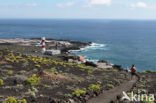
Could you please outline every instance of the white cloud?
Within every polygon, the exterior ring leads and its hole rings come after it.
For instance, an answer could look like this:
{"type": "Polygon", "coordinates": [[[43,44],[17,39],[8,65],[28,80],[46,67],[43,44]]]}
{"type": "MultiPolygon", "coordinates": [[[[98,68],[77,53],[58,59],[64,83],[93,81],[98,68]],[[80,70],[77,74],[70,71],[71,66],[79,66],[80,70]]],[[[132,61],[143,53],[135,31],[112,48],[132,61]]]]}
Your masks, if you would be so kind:
{"type": "Polygon", "coordinates": [[[39,5],[36,3],[24,3],[24,6],[29,7],[37,7],[39,5]]]}
{"type": "Polygon", "coordinates": [[[61,3],[56,5],[56,6],[61,8],[70,7],[74,5],[74,2],[69,2],[65,3],[61,3]]]}
{"type": "Polygon", "coordinates": [[[149,8],[151,7],[144,2],[138,2],[134,4],[132,4],[130,5],[132,9],[137,8],[149,8]]]}
{"type": "Polygon", "coordinates": [[[105,5],[110,6],[111,4],[111,0],[91,0],[89,1],[87,6],[90,7],[96,5],[105,5]]]}

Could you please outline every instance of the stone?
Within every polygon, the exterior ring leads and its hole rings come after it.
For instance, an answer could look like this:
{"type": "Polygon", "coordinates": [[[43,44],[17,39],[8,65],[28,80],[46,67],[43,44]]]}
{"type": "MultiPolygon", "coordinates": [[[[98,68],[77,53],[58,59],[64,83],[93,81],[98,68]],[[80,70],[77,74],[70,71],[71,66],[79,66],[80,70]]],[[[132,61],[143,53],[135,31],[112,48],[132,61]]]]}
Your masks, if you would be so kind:
{"type": "Polygon", "coordinates": [[[69,103],[77,103],[72,99],[68,99],[69,103]]]}

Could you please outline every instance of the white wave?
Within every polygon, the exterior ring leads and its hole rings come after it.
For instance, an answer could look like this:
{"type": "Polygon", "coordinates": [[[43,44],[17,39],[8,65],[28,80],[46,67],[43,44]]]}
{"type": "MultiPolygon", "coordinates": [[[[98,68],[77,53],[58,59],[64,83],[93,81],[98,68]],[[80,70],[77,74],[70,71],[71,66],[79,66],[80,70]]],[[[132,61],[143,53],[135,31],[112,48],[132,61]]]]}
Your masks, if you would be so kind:
{"type": "Polygon", "coordinates": [[[95,43],[94,42],[90,44],[90,45],[83,48],[81,48],[78,50],[70,50],[70,52],[84,52],[92,50],[109,50],[106,48],[106,44],[103,44],[95,43]]]}
{"type": "Polygon", "coordinates": [[[107,44],[103,44],[93,43],[89,46],[85,47],[85,49],[105,49],[106,45],[107,44]]]}
{"type": "Polygon", "coordinates": [[[100,60],[92,59],[86,59],[87,61],[94,62],[98,62],[100,60]]]}

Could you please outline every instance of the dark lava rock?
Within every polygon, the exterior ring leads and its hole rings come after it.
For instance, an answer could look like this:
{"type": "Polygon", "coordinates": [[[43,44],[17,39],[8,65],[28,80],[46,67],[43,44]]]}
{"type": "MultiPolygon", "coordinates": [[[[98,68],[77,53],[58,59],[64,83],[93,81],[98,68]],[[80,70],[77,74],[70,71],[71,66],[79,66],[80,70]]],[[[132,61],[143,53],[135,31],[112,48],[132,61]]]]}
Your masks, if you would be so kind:
{"type": "Polygon", "coordinates": [[[35,100],[37,99],[33,98],[32,97],[31,102],[35,102],[34,103],[37,101],[35,100]]]}
{"type": "Polygon", "coordinates": [[[121,99],[121,95],[117,95],[116,99],[117,97],[117,100],[119,100],[121,99]]]}
{"type": "Polygon", "coordinates": [[[49,99],[50,103],[58,103],[58,100],[54,98],[51,98],[49,99]]]}
{"type": "Polygon", "coordinates": [[[88,62],[88,60],[85,64],[85,65],[90,66],[96,67],[98,66],[94,63],[92,62],[88,62]]]}
{"type": "Polygon", "coordinates": [[[14,85],[17,85],[17,80],[16,79],[13,81],[14,85]]]}
{"type": "Polygon", "coordinates": [[[116,103],[113,101],[113,100],[109,102],[111,103],[116,103]]]}
{"type": "Polygon", "coordinates": [[[116,69],[117,69],[122,71],[123,69],[121,65],[113,65],[113,68],[116,69]]]}

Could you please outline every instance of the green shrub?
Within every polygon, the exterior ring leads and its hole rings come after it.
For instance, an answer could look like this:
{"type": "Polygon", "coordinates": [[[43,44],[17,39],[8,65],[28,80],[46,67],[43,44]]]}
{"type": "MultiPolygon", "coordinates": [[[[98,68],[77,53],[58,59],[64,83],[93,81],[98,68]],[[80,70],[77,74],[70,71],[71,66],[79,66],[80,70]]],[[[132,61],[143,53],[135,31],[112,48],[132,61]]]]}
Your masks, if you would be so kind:
{"type": "Polygon", "coordinates": [[[52,86],[55,88],[60,86],[60,81],[54,81],[56,82],[52,82],[52,86]]]}
{"type": "Polygon", "coordinates": [[[52,73],[53,72],[56,72],[57,70],[57,69],[53,67],[54,68],[51,68],[52,73]]]}
{"type": "Polygon", "coordinates": [[[110,89],[114,88],[114,85],[110,84],[105,85],[109,88],[112,88],[110,89]]]}
{"type": "Polygon", "coordinates": [[[27,103],[26,99],[22,99],[24,100],[18,100],[17,103],[27,103]]]}
{"type": "Polygon", "coordinates": [[[90,70],[88,70],[88,74],[91,74],[93,72],[90,70]]]}
{"type": "Polygon", "coordinates": [[[77,89],[72,93],[73,95],[78,96],[78,97],[82,95],[82,96],[86,94],[86,88],[82,89],[84,90],[77,89]]]}
{"type": "Polygon", "coordinates": [[[65,94],[64,97],[67,98],[72,98],[72,94],[65,94]]]}
{"type": "Polygon", "coordinates": [[[10,97],[6,98],[3,102],[4,103],[27,103],[26,99],[20,100],[16,100],[16,98],[14,97],[10,97]]]}
{"type": "Polygon", "coordinates": [[[89,87],[87,88],[92,91],[96,91],[100,90],[100,86],[102,85],[99,84],[95,85],[93,84],[89,87]]]}
{"type": "Polygon", "coordinates": [[[9,69],[8,74],[10,77],[13,73],[13,71],[11,70],[10,71],[9,69]]]}
{"type": "Polygon", "coordinates": [[[3,79],[0,79],[0,85],[3,85],[4,82],[3,79]]]}
{"type": "Polygon", "coordinates": [[[143,102],[141,103],[155,103],[155,102],[151,100],[150,102],[150,97],[148,96],[146,101],[146,97],[147,96],[143,97],[143,102]]]}
{"type": "Polygon", "coordinates": [[[118,79],[113,80],[118,84],[120,84],[120,80],[118,79]]]}
{"type": "Polygon", "coordinates": [[[28,88],[28,92],[25,93],[25,95],[32,96],[34,98],[36,98],[36,94],[33,90],[29,89],[28,88]]]}
{"type": "Polygon", "coordinates": [[[35,98],[36,98],[36,93],[38,93],[38,90],[34,87],[30,88],[32,89],[28,89],[28,91],[24,94],[30,96],[31,96],[35,98]]]}
{"type": "Polygon", "coordinates": [[[36,74],[33,74],[32,77],[27,79],[27,83],[31,85],[38,85],[40,80],[40,77],[37,77],[36,74]]]}
{"type": "Polygon", "coordinates": [[[16,101],[15,97],[10,97],[6,98],[3,102],[4,103],[17,103],[17,99],[16,101]]]}
{"type": "Polygon", "coordinates": [[[42,66],[38,65],[35,65],[35,67],[39,67],[38,68],[42,66]]]}
{"type": "Polygon", "coordinates": [[[66,89],[71,90],[75,89],[74,88],[73,86],[68,85],[67,84],[66,89]]]}
{"type": "Polygon", "coordinates": [[[19,74],[23,74],[27,72],[24,70],[22,70],[17,73],[19,74]]]}

